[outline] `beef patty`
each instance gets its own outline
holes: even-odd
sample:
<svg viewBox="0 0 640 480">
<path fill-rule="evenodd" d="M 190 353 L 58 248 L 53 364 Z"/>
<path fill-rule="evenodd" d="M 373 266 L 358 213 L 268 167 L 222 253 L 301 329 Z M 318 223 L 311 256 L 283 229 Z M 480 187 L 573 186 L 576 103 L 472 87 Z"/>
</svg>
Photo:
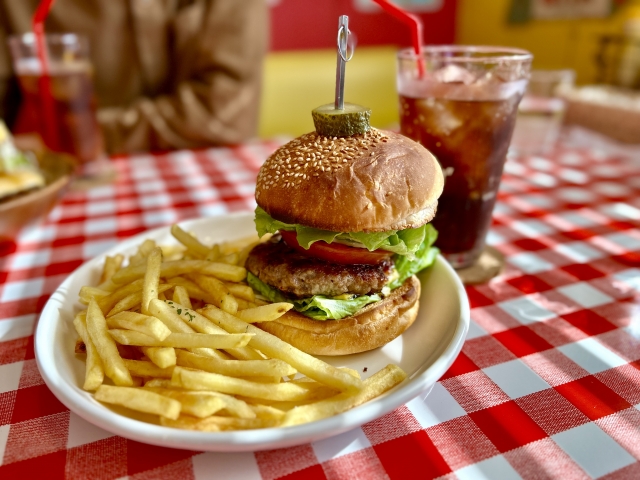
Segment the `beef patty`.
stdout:
<svg viewBox="0 0 640 480">
<path fill-rule="evenodd" d="M 303 298 L 312 296 L 317 294 L 331 296 L 335 296 L 347 293 L 362 295 L 380 292 L 387 282 L 394 263 L 390 259 L 378 265 L 350 265 L 334 264 L 299 253 L 287 246 L 283 241 L 274 240 L 257 246 L 250 252 L 245 265 L 248 270 L 262 281 L 296 298 Z"/>
</svg>

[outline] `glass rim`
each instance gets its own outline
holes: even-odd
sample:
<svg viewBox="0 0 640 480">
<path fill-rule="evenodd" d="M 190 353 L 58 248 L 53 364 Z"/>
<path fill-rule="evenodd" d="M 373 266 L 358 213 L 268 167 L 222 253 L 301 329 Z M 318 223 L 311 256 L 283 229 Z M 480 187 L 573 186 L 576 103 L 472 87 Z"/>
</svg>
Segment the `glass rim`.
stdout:
<svg viewBox="0 0 640 480">
<path fill-rule="evenodd" d="M 422 57 L 426 58 L 433 55 L 452 63 L 480 63 L 510 61 L 525 61 L 533 59 L 533 54 L 526 50 L 513 47 L 492 46 L 486 45 L 431 45 L 429 46 L 423 46 Z M 398 59 L 416 60 L 417 56 L 413 48 L 405 48 L 398 51 L 397 55 Z M 481 54 L 478 56 L 441 56 L 437 54 L 446 54 L 447 53 L 468 53 Z"/>
</svg>

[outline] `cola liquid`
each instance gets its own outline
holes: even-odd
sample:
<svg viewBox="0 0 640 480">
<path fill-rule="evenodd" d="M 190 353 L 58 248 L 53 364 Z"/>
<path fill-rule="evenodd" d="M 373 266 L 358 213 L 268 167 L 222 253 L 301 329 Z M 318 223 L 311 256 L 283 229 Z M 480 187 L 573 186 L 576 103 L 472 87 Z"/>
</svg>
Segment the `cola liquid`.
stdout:
<svg viewBox="0 0 640 480">
<path fill-rule="evenodd" d="M 516 118 L 517 107 L 521 94 L 517 93 L 505 99 L 495 100 L 453 100 L 445 98 L 414 98 L 400 94 L 401 133 L 419 142 L 436 156 L 445 174 L 445 187 L 442 195 L 439 199 L 436 216 L 432 223 L 440 233 L 436 244 L 446 256 L 453 257 L 454 266 L 464 266 L 465 259 L 455 260 L 455 254 L 464 253 L 466 257 L 476 257 L 484 247 L 484 240 L 491 221 L 491 216 Z"/>
</svg>

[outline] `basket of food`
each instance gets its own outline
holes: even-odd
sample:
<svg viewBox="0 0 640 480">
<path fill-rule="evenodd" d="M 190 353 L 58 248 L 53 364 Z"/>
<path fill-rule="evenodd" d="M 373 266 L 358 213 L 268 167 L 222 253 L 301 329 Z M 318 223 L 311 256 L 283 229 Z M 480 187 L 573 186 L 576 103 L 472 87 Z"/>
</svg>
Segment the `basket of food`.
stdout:
<svg viewBox="0 0 640 480">
<path fill-rule="evenodd" d="M 55 205 L 71 181 L 76 164 L 72 157 L 56 153 L 43 149 L 36 149 L 32 151 L 25 151 L 18 149 L 4 124 L 0 121 L 0 240 L 14 239 L 22 228 L 44 218 Z"/>
<path fill-rule="evenodd" d="M 640 143 L 640 92 L 610 86 L 598 85 L 593 85 L 570 89 L 562 94 L 567 104 L 567 109 L 564 123 L 582 126 L 606 135 L 621 142 L 630 143 Z"/>
</svg>

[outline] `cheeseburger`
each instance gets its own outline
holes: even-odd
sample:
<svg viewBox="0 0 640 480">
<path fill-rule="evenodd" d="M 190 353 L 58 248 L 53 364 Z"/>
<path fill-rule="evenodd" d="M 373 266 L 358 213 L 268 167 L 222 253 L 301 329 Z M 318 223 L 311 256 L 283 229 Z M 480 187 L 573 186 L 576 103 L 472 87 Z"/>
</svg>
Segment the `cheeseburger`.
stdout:
<svg viewBox="0 0 640 480">
<path fill-rule="evenodd" d="M 269 157 L 259 172 L 255 196 L 257 204 L 255 222 L 259 236 L 274 234 L 271 239 L 255 247 L 250 253 L 246 263 L 249 285 L 269 300 L 291 302 L 295 307 L 277 321 L 258 324 L 262 328 L 312 355 L 337 355 L 356 353 L 380 347 L 398 336 L 414 322 L 419 308 L 420 283 L 414 274 L 433 263 L 438 251 L 432 247 L 437 234 L 428 222 L 433 218 L 443 186 L 443 174 L 434 156 L 421 145 L 399 134 L 368 128 L 365 133 L 338 138 L 311 132 L 287 143 Z"/>
</svg>

